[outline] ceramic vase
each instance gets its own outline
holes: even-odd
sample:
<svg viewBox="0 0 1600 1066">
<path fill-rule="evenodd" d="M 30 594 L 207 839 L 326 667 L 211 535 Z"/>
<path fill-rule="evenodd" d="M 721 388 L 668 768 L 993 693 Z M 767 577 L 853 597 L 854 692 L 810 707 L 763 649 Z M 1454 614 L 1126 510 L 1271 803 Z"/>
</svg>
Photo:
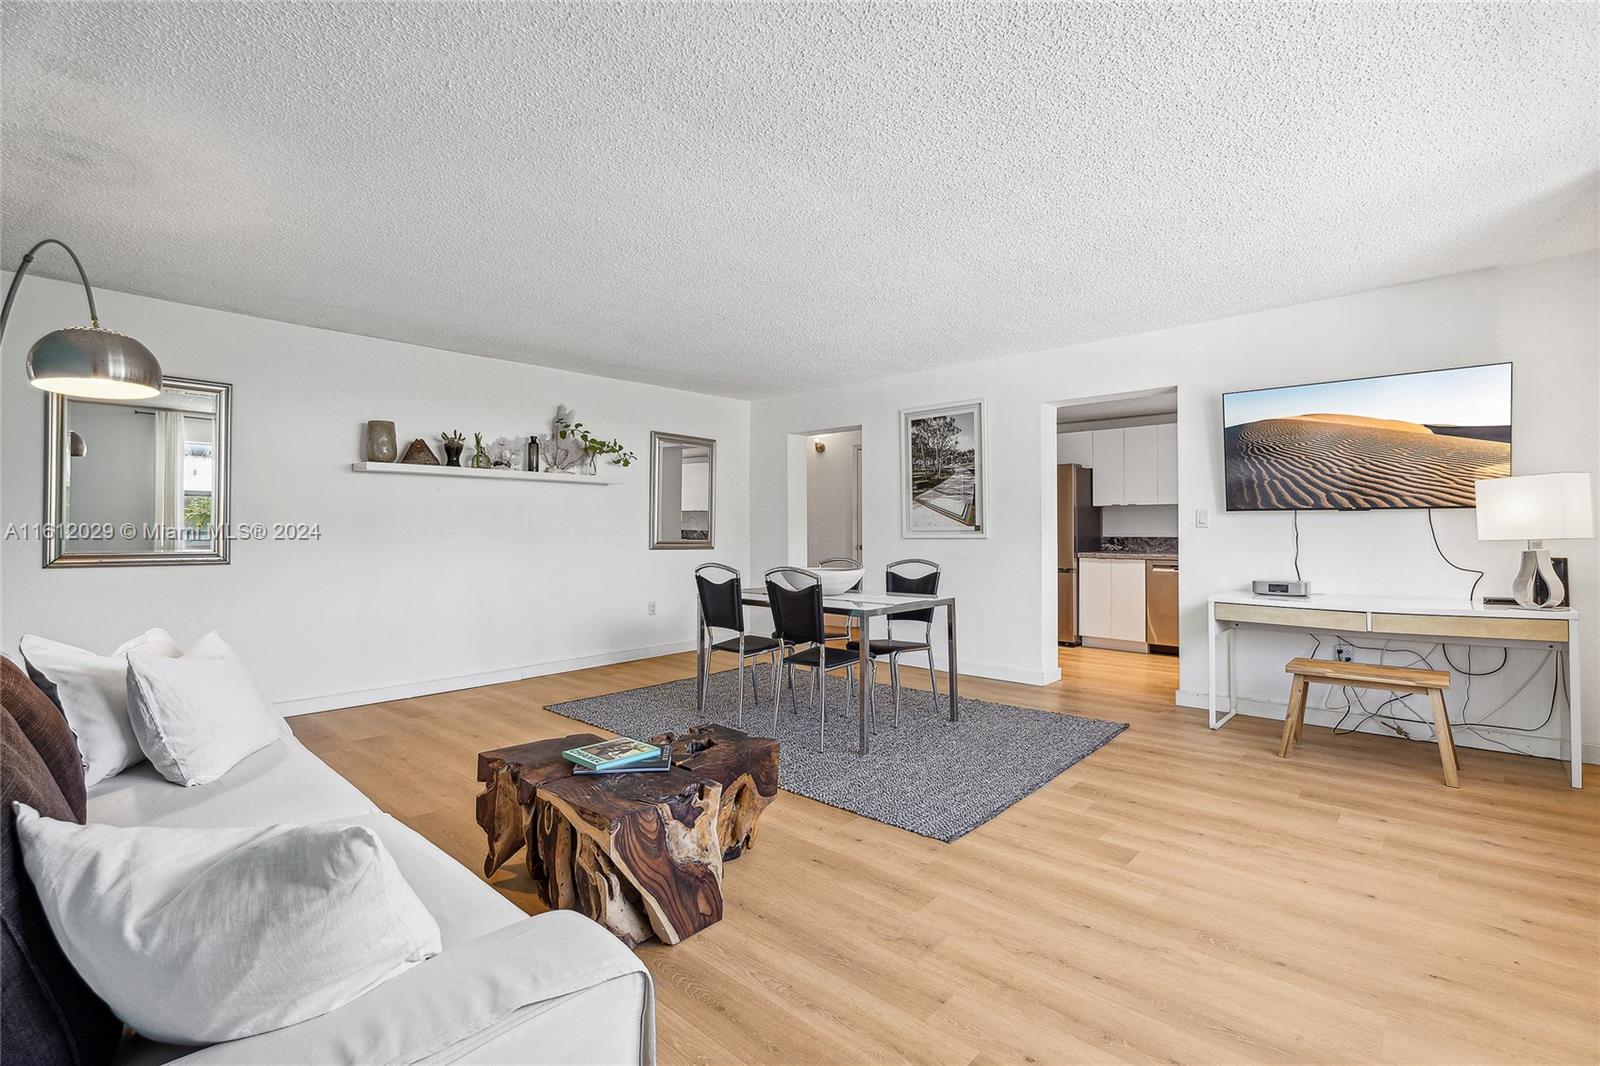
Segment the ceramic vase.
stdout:
<svg viewBox="0 0 1600 1066">
<path fill-rule="evenodd" d="M 448 441 L 443 443 L 446 459 L 445 465 L 449 467 L 460 467 L 460 459 L 463 449 L 463 443 L 453 443 Z"/>
<path fill-rule="evenodd" d="M 368 421 L 367 426 L 367 462 L 391 463 L 397 460 L 396 424 L 390 421 Z"/>
</svg>

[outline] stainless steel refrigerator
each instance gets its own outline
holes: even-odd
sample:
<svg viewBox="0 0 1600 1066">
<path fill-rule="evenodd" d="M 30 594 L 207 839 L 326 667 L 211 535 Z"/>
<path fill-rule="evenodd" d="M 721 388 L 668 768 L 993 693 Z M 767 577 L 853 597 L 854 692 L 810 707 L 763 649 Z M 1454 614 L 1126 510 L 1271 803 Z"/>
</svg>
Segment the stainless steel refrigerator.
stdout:
<svg viewBox="0 0 1600 1066">
<path fill-rule="evenodd" d="M 1092 506 L 1092 473 L 1090 469 L 1074 464 L 1062 464 L 1057 467 L 1058 643 L 1076 645 L 1081 642 L 1079 627 L 1079 552 L 1098 550 L 1101 540 L 1101 517 L 1099 508 Z"/>
</svg>

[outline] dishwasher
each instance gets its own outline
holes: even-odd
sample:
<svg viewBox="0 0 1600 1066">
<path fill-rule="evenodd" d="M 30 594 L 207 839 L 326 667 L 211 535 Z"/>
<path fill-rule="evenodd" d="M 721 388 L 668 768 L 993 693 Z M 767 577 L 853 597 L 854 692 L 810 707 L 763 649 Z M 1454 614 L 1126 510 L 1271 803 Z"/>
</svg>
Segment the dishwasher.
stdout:
<svg viewBox="0 0 1600 1066">
<path fill-rule="evenodd" d="M 1176 652 L 1179 642 L 1179 622 L 1178 593 L 1179 571 L 1177 562 L 1159 562 L 1151 560 L 1146 566 L 1146 642 L 1153 649 L 1170 649 Z"/>
</svg>

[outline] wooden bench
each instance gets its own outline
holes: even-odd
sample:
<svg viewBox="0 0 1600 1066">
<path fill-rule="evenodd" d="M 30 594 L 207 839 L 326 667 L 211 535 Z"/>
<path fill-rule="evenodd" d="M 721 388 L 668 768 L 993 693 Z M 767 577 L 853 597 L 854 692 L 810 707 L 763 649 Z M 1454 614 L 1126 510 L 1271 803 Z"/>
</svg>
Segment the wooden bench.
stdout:
<svg viewBox="0 0 1600 1066">
<path fill-rule="evenodd" d="M 1454 745 L 1443 694 L 1450 684 L 1450 674 L 1446 671 L 1305 658 L 1295 658 L 1286 665 L 1285 672 L 1292 675 L 1291 693 L 1278 756 L 1286 759 L 1302 736 L 1309 683 L 1316 682 L 1339 686 L 1376 689 L 1407 694 L 1425 694 L 1430 698 L 1445 784 L 1450 787 L 1459 787 L 1459 762 Z"/>
</svg>

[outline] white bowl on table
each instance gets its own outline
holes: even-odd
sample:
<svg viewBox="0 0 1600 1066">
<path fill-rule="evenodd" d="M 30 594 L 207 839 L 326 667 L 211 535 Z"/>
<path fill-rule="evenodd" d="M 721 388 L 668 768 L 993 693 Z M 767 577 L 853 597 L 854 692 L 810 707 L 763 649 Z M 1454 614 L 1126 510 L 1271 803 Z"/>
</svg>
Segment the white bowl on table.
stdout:
<svg viewBox="0 0 1600 1066">
<path fill-rule="evenodd" d="M 837 596 L 850 590 L 860 583 L 864 574 L 864 567 L 843 568 L 827 567 L 807 567 L 806 571 L 816 576 L 821 584 L 824 597 Z"/>
</svg>

